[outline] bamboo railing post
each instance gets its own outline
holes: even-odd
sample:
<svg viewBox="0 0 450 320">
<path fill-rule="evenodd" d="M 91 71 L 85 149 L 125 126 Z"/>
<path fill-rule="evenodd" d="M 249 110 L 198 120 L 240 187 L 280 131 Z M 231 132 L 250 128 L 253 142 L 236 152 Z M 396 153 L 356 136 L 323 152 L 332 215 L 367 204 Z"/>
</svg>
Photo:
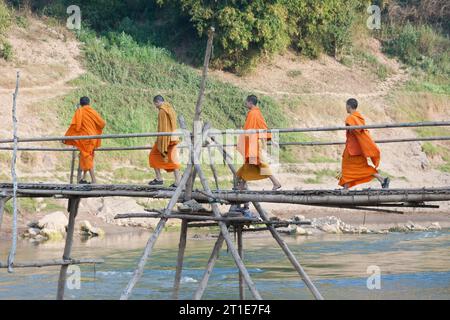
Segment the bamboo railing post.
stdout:
<svg viewBox="0 0 450 320">
<path fill-rule="evenodd" d="M 223 245 L 224 239 L 223 234 L 219 232 L 219 236 L 215 244 L 210 257 L 207 264 L 204 274 L 194 295 L 193 299 L 196 300 L 200 300 L 202 297 L 205 290 L 216 261 L 217 261 L 219 254 L 220 251 Z"/>
<path fill-rule="evenodd" d="M 216 168 L 214 164 L 213 159 L 211 148 L 207 148 L 209 162 L 210 168 L 213 174 L 213 177 L 215 182 L 216 190 L 219 190 L 219 186 L 218 175 Z"/>
<path fill-rule="evenodd" d="M 173 298 L 174 300 L 178 300 L 179 296 L 180 285 L 182 272 L 183 263 L 185 250 L 186 246 L 188 227 L 188 221 L 185 219 L 182 220 L 180 235 L 179 248 L 178 252 L 176 272 L 175 276 L 174 285 Z"/>
<path fill-rule="evenodd" d="M 274 225 L 266 224 L 273 237 L 277 242 L 290 261 L 305 283 L 313 295 L 317 300 L 323 300 L 322 296 L 302 267 L 289 248 L 273 226 Z M 263 220 L 268 220 L 268 217 L 261 205 L 257 202 L 253 202 L 254 206 Z"/>
<path fill-rule="evenodd" d="M 208 38 L 206 50 L 205 54 L 200 87 L 199 93 L 196 105 L 194 119 L 194 127 L 196 122 L 200 121 L 200 117 L 202 112 L 202 106 L 204 98 L 204 91 L 205 91 L 208 72 L 210 59 L 211 59 L 213 41 L 215 29 L 211 26 L 208 32 Z"/>
<path fill-rule="evenodd" d="M 242 230 L 243 228 L 242 224 L 238 224 L 236 229 L 237 233 L 238 252 L 242 260 L 244 261 L 243 241 L 243 234 Z M 241 300 L 245 300 L 245 289 L 242 272 L 240 270 L 239 272 L 239 292 L 240 298 Z"/>
<path fill-rule="evenodd" d="M 193 163 L 193 152 L 192 147 L 194 143 L 193 139 L 193 135 L 187 134 L 187 128 L 184 117 L 181 114 L 178 118 L 180 126 L 186 133 L 186 134 L 185 138 L 187 142 L 187 146 L 189 149 L 189 162 Z M 188 180 L 186 184 L 185 192 L 184 201 L 187 201 L 192 199 L 192 195 L 193 187 L 195 182 L 196 174 L 195 169 L 193 166 Z"/>
<path fill-rule="evenodd" d="M 1 232 L 1 228 L 3 219 L 3 215 L 5 210 L 5 206 L 7 202 L 8 200 L 9 202 L 10 197 L 0 197 L 0 230 Z"/>
<path fill-rule="evenodd" d="M 70 175 L 69 182 L 70 184 L 74 184 L 74 175 L 75 165 L 76 151 L 72 151 L 71 165 L 70 170 Z"/>
<path fill-rule="evenodd" d="M 79 197 L 69 199 L 70 208 L 69 209 L 69 220 L 67 229 L 65 245 L 62 260 L 69 260 L 72 258 L 70 257 L 71 253 L 75 226 L 75 222 L 78 211 L 80 201 Z M 64 293 L 66 284 L 66 280 L 68 265 L 61 266 L 58 283 L 57 300 L 64 300 Z"/>
<path fill-rule="evenodd" d="M 18 186 L 16 170 L 16 165 L 18 148 L 17 123 L 18 125 L 17 112 L 17 100 L 19 89 L 20 74 L 21 73 L 17 72 L 16 84 L 15 91 L 13 95 L 12 117 L 13 127 L 13 152 L 11 164 L 11 172 L 13 184 L 13 211 L 12 234 L 12 242 L 11 247 L 8 258 L 8 272 L 13 272 L 13 265 L 15 257 L 17 247 L 18 229 L 17 223 L 18 215 L 17 192 Z"/>
<path fill-rule="evenodd" d="M 74 183 L 74 174 L 75 166 L 76 154 L 76 150 L 73 150 L 72 152 L 71 165 L 70 172 L 70 176 L 69 183 L 72 184 Z M 81 177 L 81 171 L 79 166 L 78 165 L 77 176 L 77 183 L 80 181 Z M 79 109 L 80 105 L 81 104 L 77 104 L 75 109 Z"/>
<path fill-rule="evenodd" d="M 228 228 L 225 222 L 219 220 L 219 226 L 222 233 L 224 237 L 228 247 L 233 257 L 238 268 L 242 273 L 245 281 L 255 299 L 260 300 L 262 299 L 256 287 L 239 255 L 238 251 L 235 247 L 228 231 Z M 212 192 L 205 177 L 201 168 L 199 164 L 195 164 L 196 169 L 202 184 L 203 188 L 208 194 L 212 195 Z M 212 202 L 211 205 L 214 214 L 218 219 L 221 215 L 217 203 Z"/>
<path fill-rule="evenodd" d="M 176 204 L 189 177 L 192 166 L 192 164 L 188 164 L 183 176 L 179 185 L 176 189 L 167 206 L 164 212 L 164 217 L 160 219 L 160 220 L 155 230 L 152 235 L 149 239 L 144 250 L 144 252 L 133 275 L 124 291 L 123 292 L 120 298 L 122 300 L 128 300 L 131 294 L 134 287 L 139 280 L 142 276 L 145 265 L 148 257 L 151 253 L 155 243 L 162 231 L 168 219 L 167 216 L 169 216 L 172 210 Z"/>
</svg>

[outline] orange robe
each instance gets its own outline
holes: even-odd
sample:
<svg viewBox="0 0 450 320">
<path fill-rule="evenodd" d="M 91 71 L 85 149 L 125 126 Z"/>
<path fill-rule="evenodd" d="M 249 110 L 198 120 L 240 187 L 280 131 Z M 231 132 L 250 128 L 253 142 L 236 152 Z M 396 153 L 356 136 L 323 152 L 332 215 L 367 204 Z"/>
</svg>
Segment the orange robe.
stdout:
<svg viewBox="0 0 450 320">
<path fill-rule="evenodd" d="M 98 113 L 94 109 L 89 106 L 83 106 L 76 111 L 71 123 L 65 135 L 66 136 L 78 136 L 101 135 L 106 123 Z M 94 150 L 101 146 L 101 139 L 89 139 L 87 140 L 65 140 L 64 144 L 75 146 L 80 152 L 80 168 L 84 171 L 88 171 L 94 168 Z"/>
<path fill-rule="evenodd" d="M 378 173 L 377 169 L 380 163 L 380 150 L 371 137 L 368 130 L 362 129 L 347 131 L 347 135 L 346 146 L 343 154 L 341 179 L 340 180 L 339 185 L 344 186 L 346 183 L 350 187 L 369 182 L 374 178 L 374 174 Z M 345 122 L 347 126 L 358 126 L 365 125 L 365 120 L 359 112 L 356 111 L 347 117 Z M 370 158 L 374 166 L 369 164 L 367 158 Z"/>
<path fill-rule="evenodd" d="M 168 172 L 172 172 L 177 169 L 180 169 L 181 165 L 177 160 L 177 150 L 176 146 L 179 142 L 179 138 L 176 136 L 159 136 L 156 141 L 149 155 L 149 166 L 156 169 L 163 169 Z M 165 102 L 159 109 L 158 120 L 158 132 L 175 132 L 177 129 L 177 123 L 176 114 L 172 106 Z"/>
<path fill-rule="evenodd" d="M 272 173 L 265 156 L 266 142 L 272 138 L 271 133 L 256 133 L 254 134 L 243 134 L 239 136 L 238 145 L 238 150 L 244 158 L 244 163 L 237 172 L 237 176 L 246 181 L 259 180 L 268 178 Z M 259 108 L 255 106 L 248 112 L 243 130 L 247 130 L 258 129 L 267 130 L 268 127 L 264 118 Z"/>
</svg>

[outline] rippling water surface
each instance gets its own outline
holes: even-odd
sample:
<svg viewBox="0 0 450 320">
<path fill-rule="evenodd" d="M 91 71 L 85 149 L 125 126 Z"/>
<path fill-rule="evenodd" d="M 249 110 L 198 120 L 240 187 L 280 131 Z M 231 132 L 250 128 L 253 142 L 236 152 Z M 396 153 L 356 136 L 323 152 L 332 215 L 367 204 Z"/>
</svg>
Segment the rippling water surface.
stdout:
<svg viewBox="0 0 450 320">
<path fill-rule="evenodd" d="M 406 233 L 393 233 L 385 235 L 325 235 L 321 237 L 285 237 L 286 241 L 325 298 L 332 299 L 450 299 L 450 230 L 428 232 Z M 77 290 L 66 290 L 66 299 L 117 299 L 132 275 L 149 235 L 149 232 L 108 236 L 104 239 L 79 240 L 74 244 L 73 257 L 103 258 L 106 263 L 96 266 L 81 266 L 81 288 Z M 245 238 L 245 262 L 263 298 L 268 299 L 312 299 L 311 295 L 279 248 L 268 233 L 263 236 Z M 133 299 L 170 299 L 178 244 L 178 233 L 165 233 L 159 240 L 147 265 L 143 276 L 133 294 Z M 36 269 L 16 269 L 15 274 L 8 274 L 5 269 L 0 269 L 0 299 L 55 299 L 59 267 Z M 180 297 L 190 299 L 198 284 L 215 240 L 188 239 Z M 210 280 L 204 299 L 238 299 L 238 279 L 237 270 L 230 255 L 224 246 Z M 16 261 L 42 260 L 60 258 L 65 244 L 59 242 L 36 245 L 26 241 L 20 241 Z M 379 266 L 381 273 L 381 290 L 367 290 L 367 266 Z M 6 261 L 9 243 L 1 242 L 0 247 L 0 260 Z M 247 297 L 252 297 L 247 291 Z"/>
</svg>

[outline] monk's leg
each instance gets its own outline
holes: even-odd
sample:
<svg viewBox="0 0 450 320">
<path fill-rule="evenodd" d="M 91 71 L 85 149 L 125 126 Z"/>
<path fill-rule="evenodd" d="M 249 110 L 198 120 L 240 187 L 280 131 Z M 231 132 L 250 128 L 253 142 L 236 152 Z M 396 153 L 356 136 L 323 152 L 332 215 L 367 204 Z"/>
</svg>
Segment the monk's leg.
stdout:
<svg viewBox="0 0 450 320">
<path fill-rule="evenodd" d="M 157 168 L 154 169 L 155 171 L 156 180 L 161 181 L 163 181 L 162 177 L 161 170 Z"/>
<path fill-rule="evenodd" d="M 180 183 L 180 174 L 178 169 L 176 169 L 174 170 L 175 184 L 178 186 Z"/>
<path fill-rule="evenodd" d="M 93 167 L 92 169 L 89 170 L 89 173 L 91 177 L 92 184 L 96 184 L 97 183 Z"/>
<path fill-rule="evenodd" d="M 247 185 L 246 181 L 239 177 L 238 176 L 238 180 L 237 185 L 239 190 L 245 190 L 247 189 Z"/>
<path fill-rule="evenodd" d="M 383 183 L 383 182 L 385 178 L 381 176 L 381 175 L 377 173 L 377 174 L 372 175 L 381 183 Z"/>
<path fill-rule="evenodd" d="M 277 190 L 281 188 L 281 184 L 277 178 L 273 175 L 269 176 L 269 178 L 271 181 L 273 185 L 273 189 L 271 190 Z"/>
</svg>

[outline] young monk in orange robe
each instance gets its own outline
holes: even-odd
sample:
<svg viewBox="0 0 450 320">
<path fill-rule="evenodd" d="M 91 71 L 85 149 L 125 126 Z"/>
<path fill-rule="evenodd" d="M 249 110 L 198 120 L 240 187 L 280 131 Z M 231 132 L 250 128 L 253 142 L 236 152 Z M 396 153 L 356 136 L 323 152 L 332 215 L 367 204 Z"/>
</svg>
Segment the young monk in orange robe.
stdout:
<svg viewBox="0 0 450 320">
<path fill-rule="evenodd" d="M 265 158 L 265 147 L 268 140 L 271 140 L 272 136 L 270 133 L 258 133 L 254 134 L 246 134 L 240 135 L 238 145 L 238 150 L 243 156 L 245 161 L 242 167 L 238 170 L 237 175 L 240 180 L 241 189 L 245 188 L 247 181 L 266 179 L 270 179 L 273 184 L 273 190 L 281 189 L 281 184 L 272 173 L 270 168 Z M 262 114 L 258 106 L 257 107 L 258 100 L 256 96 L 251 95 L 246 98 L 246 106 L 249 110 L 243 130 L 262 129 L 267 131 L 268 127 Z"/>
<path fill-rule="evenodd" d="M 150 167 L 154 168 L 156 176 L 156 178 L 148 184 L 151 185 L 163 185 L 163 181 L 161 173 L 161 168 L 168 172 L 173 172 L 175 177 L 175 183 L 170 186 L 175 188 L 179 184 L 180 178 L 179 171 L 180 167 L 180 163 L 177 162 L 177 151 L 176 146 L 179 142 L 179 138 L 176 136 L 158 136 L 156 141 L 149 155 L 149 161 Z M 154 97 L 153 101 L 155 106 L 158 110 L 158 132 L 175 132 L 177 129 L 177 119 L 175 111 L 171 105 L 165 101 L 162 96 L 159 95 Z"/>
<path fill-rule="evenodd" d="M 65 135 L 66 136 L 78 136 L 101 135 L 106 123 L 102 118 L 90 105 L 90 100 L 87 96 L 80 99 L 80 108 L 76 111 L 71 123 Z M 83 176 L 79 183 L 87 183 L 86 176 L 88 171 L 90 174 L 92 183 L 96 183 L 95 173 L 94 172 L 94 150 L 101 146 L 101 139 L 89 139 L 87 140 L 66 140 L 62 142 L 65 144 L 75 146 L 80 151 L 79 170 L 83 171 Z"/>
<path fill-rule="evenodd" d="M 368 131 L 364 129 L 354 129 L 352 130 L 347 130 L 346 134 L 347 138 L 346 142 L 346 146 L 343 154 L 341 179 L 339 185 L 347 189 L 360 184 L 369 182 L 375 178 L 379 180 L 383 188 L 389 188 L 390 179 L 379 176 L 377 169 L 380 163 L 380 151 L 378 147 L 372 139 Z M 365 125 L 365 121 L 362 115 L 357 111 L 358 103 L 356 99 L 348 99 L 346 106 L 348 116 L 345 122 L 347 126 L 361 126 Z M 374 166 L 369 165 L 367 158 L 370 158 Z"/>
</svg>

